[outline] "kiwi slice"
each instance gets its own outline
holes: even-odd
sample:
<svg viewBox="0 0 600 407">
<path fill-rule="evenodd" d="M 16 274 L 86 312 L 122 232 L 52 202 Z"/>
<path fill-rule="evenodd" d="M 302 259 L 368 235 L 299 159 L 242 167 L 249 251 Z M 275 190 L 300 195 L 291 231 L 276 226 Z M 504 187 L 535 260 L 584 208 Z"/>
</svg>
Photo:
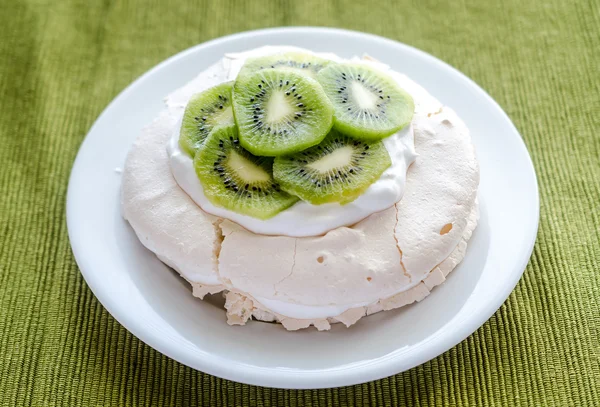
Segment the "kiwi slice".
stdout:
<svg viewBox="0 0 600 407">
<path fill-rule="evenodd" d="M 215 205 L 246 215 L 261 219 L 268 219 L 297 202 L 298 198 L 281 190 L 279 185 L 273 178 L 272 172 L 273 158 L 257 157 L 248 152 L 241 147 L 236 127 L 219 127 L 209 134 L 194 158 L 194 165 L 196 173 L 202 184 L 206 197 Z"/>
<path fill-rule="evenodd" d="M 318 82 L 306 76 L 288 70 L 278 69 L 264 69 L 237 79 L 233 91 L 234 116 L 239 129 L 239 136 L 242 146 L 255 155 L 272 156 L 293 153 L 315 145 L 322 141 L 332 127 L 333 121 L 333 111 L 331 103 Z"/>
<path fill-rule="evenodd" d="M 379 140 L 394 133 L 411 122 L 414 112 L 414 102 L 411 96 L 401 88 L 391 77 L 384 73 L 364 64 L 352 63 L 331 64 L 319 72 L 318 79 L 334 106 L 334 128 L 357 139 L 366 140 Z"/>
<path fill-rule="evenodd" d="M 180 134 L 179 143 L 181 148 L 193 158 L 200 147 L 208 135 L 214 128 L 222 126 L 227 127 L 235 127 L 235 123 L 233 115 L 231 94 L 232 90 L 233 82 L 226 82 L 194 95 L 187 104 L 184 114 Z"/>
<path fill-rule="evenodd" d="M 297 73 L 307 75 L 315 79 L 318 72 L 330 63 L 331 61 L 306 53 L 294 51 L 279 53 L 266 56 L 248 59 L 244 64 L 237 77 L 242 77 L 260 70 L 265 69 L 276 68 L 294 71 Z"/>
<path fill-rule="evenodd" d="M 318 145 L 304 151 L 292 155 L 277 157 L 274 164 L 274 177 L 280 184 L 282 189 L 299 197 L 303 200 L 315 204 L 321 204 L 333 202 L 344 204 L 352 201 L 362 194 L 391 164 L 391 160 L 385 147 L 381 141 L 367 142 L 351 138 L 333 129 L 326 138 Z"/>
</svg>

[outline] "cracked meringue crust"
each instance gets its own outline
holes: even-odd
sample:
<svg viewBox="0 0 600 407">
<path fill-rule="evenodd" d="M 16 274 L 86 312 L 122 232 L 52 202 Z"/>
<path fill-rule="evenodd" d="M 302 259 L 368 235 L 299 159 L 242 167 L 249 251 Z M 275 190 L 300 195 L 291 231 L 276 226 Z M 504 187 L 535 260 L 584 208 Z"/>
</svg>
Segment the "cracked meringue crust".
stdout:
<svg viewBox="0 0 600 407">
<path fill-rule="evenodd" d="M 361 318 L 378 312 L 390 310 L 421 301 L 428 296 L 434 287 L 444 282 L 447 276 L 462 260 L 466 252 L 467 243 L 476 227 L 479 216 L 479 210 L 476 202 L 467 221 L 466 227 L 459 243 L 448 257 L 427 274 L 425 278 L 416 285 L 409 289 L 387 298 L 380 299 L 374 303 L 349 309 L 334 317 L 324 318 L 291 318 L 271 311 L 257 300 L 245 294 L 234 291 L 227 291 L 226 298 L 227 321 L 231 325 L 244 325 L 250 317 L 267 322 L 280 322 L 287 330 L 298 330 L 313 326 L 320 331 L 330 329 L 332 323 L 342 323 L 348 327 L 354 324 Z"/>
<path fill-rule="evenodd" d="M 444 107 L 415 83 L 406 88 L 415 100 L 416 114 L 413 121 L 417 159 L 408 170 L 405 193 L 402 200 L 392 207 L 372 215 L 352 226 L 333 229 L 322 236 L 298 237 L 257 235 L 230 221 L 204 213 L 179 186 L 171 174 L 166 147 L 173 128 L 173 111 L 182 106 L 170 106 L 150 125 L 146 127 L 129 152 L 123 172 L 121 201 L 124 218 L 128 220 L 142 243 L 165 263 L 180 273 L 193 286 L 193 295 L 201 298 L 208 294 L 225 292 L 228 323 L 243 324 L 250 318 L 279 322 L 287 329 L 294 330 L 314 326 L 320 330 L 329 329 L 331 322 L 342 322 L 348 327 L 366 315 L 402 306 L 425 298 L 433 287 L 443 282 L 450 271 L 461 261 L 478 217 L 476 195 L 479 179 L 479 170 L 467 127 L 450 108 Z"/>
</svg>

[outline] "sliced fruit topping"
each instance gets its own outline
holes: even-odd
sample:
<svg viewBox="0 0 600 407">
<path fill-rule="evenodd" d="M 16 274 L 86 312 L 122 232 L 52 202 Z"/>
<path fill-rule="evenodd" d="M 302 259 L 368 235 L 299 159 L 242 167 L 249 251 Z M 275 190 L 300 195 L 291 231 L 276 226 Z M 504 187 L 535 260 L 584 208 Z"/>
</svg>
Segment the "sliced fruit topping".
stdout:
<svg viewBox="0 0 600 407">
<path fill-rule="evenodd" d="M 312 204 L 320 204 L 332 202 L 338 202 L 344 204 L 352 201 L 364 192 L 392 164 L 388 153 L 382 142 L 365 142 L 354 139 L 333 130 L 320 144 L 304 151 L 291 155 L 276 157 L 274 165 L 274 177 L 280 184 L 282 189 Z"/>
<path fill-rule="evenodd" d="M 238 75 L 239 78 L 263 69 L 278 68 L 293 71 L 300 74 L 304 74 L 314 78 L 321 69 L 328 65 L 331 61 L 306 53 L 293 51 L 255 58 L 248 59 L 243 66 Z"/>
<path fill-rule="evenodd" d="M 278 183 L 273 179 L 272 170 L 273 158 L 257 157 L 242 148 L 238 137 L 237 130 L 233 128 L 217 128 L 208 136 L 196 155 L 194 161 L 195 170 L 202 184 L 206 197 L 215 205 L 246 215 L 261 219 L 268 219 L 297 202 L 298 198 L 281 190 Z"/>
<path fill-rule="evenodd" d="M 333 110 L 330 102 L 317 81 L 288 70 L 278 69 L 264 69 L 236 80 L 233 92 L 233 100 L 235 120 L 238 126 L 240 141 L 243 147 L 255 155 L 274 156 L 296 152 L 317 144 L 323 139 L 331 128 L 333 121 Z"/>
<path fill-rule="evenodd" d="M 318 73 L 318 80 L 334 105 L 334 128 L 357 139 L 366 140 L 379 140 L 394 133 L 411 122 L 414 112 L 414 102 L 411 96 L 407 93 L 388 75 L 364 64 L 350 63 L 336 64 L 332 63 Z"/>
<path fill-rule="evenodd" d="M 227 82 L 206 90 L 193 96 L 186 107 L 183 118 L 180 134 L 179 144 L 182 149 L 193 158 L 200 147 L 210 132 L 215 128 L 220 126 L 231 128 L 235 127 L 235 123 L 233 115 L 231 94 L 233 85 L 233 82 Z"/>
</svg>

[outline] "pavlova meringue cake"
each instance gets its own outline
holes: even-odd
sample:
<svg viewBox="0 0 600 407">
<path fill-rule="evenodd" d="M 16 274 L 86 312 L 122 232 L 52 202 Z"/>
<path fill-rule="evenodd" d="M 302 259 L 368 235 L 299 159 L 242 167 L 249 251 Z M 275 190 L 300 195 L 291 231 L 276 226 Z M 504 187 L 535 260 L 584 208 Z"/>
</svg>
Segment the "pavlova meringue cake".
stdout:
<svg viewBox="0 0 600 407">
<path fill-rule="evenodd" d="M 244 325 L 249 319 L 281 323 L 289 331 L 312 326 L 324 331 L 337 321 L 349 326 L 365 316 L 423 300 L 460 263 L 478 219 L 477 193 L 479 169 L 467 127 L 451 108 L 444 106 L 412 80 L 367 56 L 345 60 L 331 53 L 316 53 L 293 47 L 266 47 L 228 55 L 198 75 L 196 79 L 167 97 L 165 110 L 137 138 L 125 162 L 122 185 L 122 211 L 143 244 L 191 284 L 194 297 L 223 293 L 228 323 Z"/>
</svg>

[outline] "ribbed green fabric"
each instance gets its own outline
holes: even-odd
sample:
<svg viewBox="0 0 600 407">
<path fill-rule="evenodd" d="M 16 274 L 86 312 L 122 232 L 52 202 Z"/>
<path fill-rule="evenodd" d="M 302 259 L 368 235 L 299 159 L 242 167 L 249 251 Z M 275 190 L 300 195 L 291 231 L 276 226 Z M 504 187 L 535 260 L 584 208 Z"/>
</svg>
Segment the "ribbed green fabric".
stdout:
<svg viewBox="0 0 600 407">
<path fill-rule="evenodd" d="M 600 406 L 600 5 L 599 1 L 534 0 L 480 1 L 316 1 L 171 1 L 3 0 L 0 9 L 0 406 L 160 406 L 231 405 L 274 406 L 392 406 L 499 405 Z M 430 362 L 387 379 L 352 387 L 309 391 L 284 391 L 243 385 L 212 377 L 174 362 L 140 342 L 106 312 L 87 287 L 72 257 L 65 222 L 65 197 L 69 173 L 80 143 L 94 120 L 115 95 L 138 76 L 173 53 L 204 41 L 238 31 L 286 25 L 316 25 L 342 27 L 378 34 L 416 46 L 452 64 L 486 89 L 504 108 L 524 136 L 538 173 L 541 197 L 541 219 L 538 239 L 530 262 L 518 286 L 500 310 L 467 340 Z"/>
</svg>

